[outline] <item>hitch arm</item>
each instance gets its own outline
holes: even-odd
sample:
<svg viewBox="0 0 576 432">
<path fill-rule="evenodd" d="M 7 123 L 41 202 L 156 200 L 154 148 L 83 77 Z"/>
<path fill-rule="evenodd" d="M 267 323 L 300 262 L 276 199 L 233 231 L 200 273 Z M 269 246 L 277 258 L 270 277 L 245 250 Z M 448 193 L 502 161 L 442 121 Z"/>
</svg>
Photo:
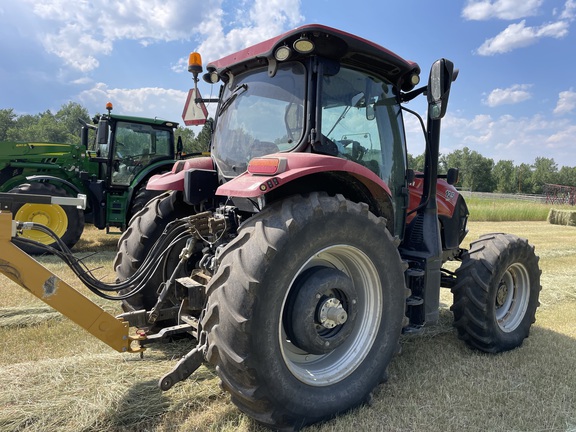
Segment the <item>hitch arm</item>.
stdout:
<svg viewBox="0 0 576 432">
<path fill-rule="evenodd" d="M 120 352 L 141 352 L 145 349 L 138 344 L 134 348 L 131 342 L 142 340 L 142 336 L 129 336 L 129 324 L 125 321 L 118 319 L 81 294 L 11 242 L 12 238 L 15 234 L 11 212 L 0 211 L 0 272 L 32 294 L 70 319 L 96 337 L 114 349 Z"/>
</svg>

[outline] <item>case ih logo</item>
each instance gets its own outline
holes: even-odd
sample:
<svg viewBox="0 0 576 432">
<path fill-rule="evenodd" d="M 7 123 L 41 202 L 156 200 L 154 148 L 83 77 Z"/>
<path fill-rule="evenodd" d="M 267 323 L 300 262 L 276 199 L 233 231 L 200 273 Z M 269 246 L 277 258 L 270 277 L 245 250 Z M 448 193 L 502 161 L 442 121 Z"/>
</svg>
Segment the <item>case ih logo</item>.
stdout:
<svg viewBox="0 0 576 432">
<path fill-rule="evenodd" d="M 450 190 L 446 190 L 445 195 L 446 199 L 449 201 L 450 201 L 454 198 L 455 194 L 455 192 Z"/>
</svg>

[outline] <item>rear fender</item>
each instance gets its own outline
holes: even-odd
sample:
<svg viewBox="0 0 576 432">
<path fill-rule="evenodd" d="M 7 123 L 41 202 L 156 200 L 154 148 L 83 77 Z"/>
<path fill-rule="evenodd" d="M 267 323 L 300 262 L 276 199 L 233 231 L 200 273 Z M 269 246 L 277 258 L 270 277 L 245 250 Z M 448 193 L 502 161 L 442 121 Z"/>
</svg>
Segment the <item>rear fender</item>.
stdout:
<svg viewBox="0 0 576 432">
<path fill-rule="evenodd" d="M 49 182 L 61 187 L 63 186 L 73 191 L 73 193 L 80 194 L 85 194 L 85 192 L 80 190 L 77 186 L 66 180 L 58 177 L 46 175 L 36 175 L 32 176 L 25 177 L 28 182 Z"/>
<path fill-rule="evenodd" d="M 275 153 L 258 159 L 271 159 L 278 158 L 282 160 L 282 171 L 272 175 L 258 175 L 246 172 L 220 186 L 216 191 L 216 195 L 228 197 L 251 198 L 258 198 L 273 190 L 300 178 L 323 172 L 345 172 L 355 177 L 366 186 L 372 195 L 378 199 L 383 195 L 391 196 L 389 186 L 373 172 L 360 164 L 341 158 L 324 155 L 308 153 Z"/>
<path fill-rule="evenodd" d="M 130 186 L 132 189 L 137 190 L 144 184 L 152 178 L 158 175 L 169 173 L 174 167 L 174 163 L 173 159 L 166 159 L 164 160 L 160 160 L 149 165 L 139 172 L 133 180 Z"/>
<path fill-rule="evenodd" d="M 215 169 L 212 157 L 207 156 L 175 161 L 171 171 L 166 173 L 152 176 L 147 184 L 147 189 L 165 191 L 169 190 L 184 191 L 184 182 L 185 172 L 192 169 L 211 170 Z"/>
</svg>

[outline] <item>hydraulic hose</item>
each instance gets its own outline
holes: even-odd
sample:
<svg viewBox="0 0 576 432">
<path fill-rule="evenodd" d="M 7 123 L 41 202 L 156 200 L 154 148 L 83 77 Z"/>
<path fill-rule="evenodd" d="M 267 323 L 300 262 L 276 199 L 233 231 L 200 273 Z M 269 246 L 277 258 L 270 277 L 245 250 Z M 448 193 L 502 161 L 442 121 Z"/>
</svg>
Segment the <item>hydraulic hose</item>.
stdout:
<svg viewBox="0 0 576 432">
<path fill-rule="evenodd" d="M 42 232 L 54 239 L 57 247 L 53 247 L 27 238 L 16 237 L 11 240 L 16 244 L 29 244 L 43 249 L 61 258 L 71 269 L 90 291 L 103 298 L 110 300 L 124 300 L 140 292 L 145 286 L 147 282 L 173 247 L 182 240 L 193 236 L 187 218 L 183 218 L 170 222 L 162 234 L 153 246 L 141 265 L 133 275 L 124 281 L 112 283 L 105 283 L 94 276 L 92 272 L 81 259 L 74 256 L 66 244 L 49 228 L 43 225 L 32 222 L 26 222 L 19 225 L 17 229 L 34 229 Z M 125 289 L 129 291 L 121 295 L 110 295 L 105 292 L 118 292 Z"/>
</svg>

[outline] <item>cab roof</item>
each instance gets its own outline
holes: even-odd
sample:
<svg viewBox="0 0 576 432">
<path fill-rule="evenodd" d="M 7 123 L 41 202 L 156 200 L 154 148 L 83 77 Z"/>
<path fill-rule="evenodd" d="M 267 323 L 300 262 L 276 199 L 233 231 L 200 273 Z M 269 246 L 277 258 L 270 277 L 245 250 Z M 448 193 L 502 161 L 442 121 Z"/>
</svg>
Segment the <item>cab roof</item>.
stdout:
<svg viewBox="0 0 576 432">
<path fill-rule="evenodd" d="M 164 126 L 174 128 L 178 127 L 179 123 L 159 118 L 151 118 L 131 116 L 113 114 L 109 114 L 110 118 L 112 118 L 116 120 L 130 122 L 143 123 L 158 126 Z"/>
<path fill-rule="evenodd" d="M 417 63 L 404 59 L 386 48 L 362 38 L 343 31 L 318 24 L 309 24 L 297 28 L 275 37 L 234 53 L 208 64 L 206 69 L 210 72 L 215 71 L 224 76 L 228 71 L 234 74 L 253 67 L 275 61 L 274 54 L 277 48 L 283 46 L 292 47 L 295 41 L 303 37 L 313 42 L 315 47 L 311 53 L 303 55 L 292 50 L 291 56 L 287 60 L 301 58 L 312 55 L 318 55 L 335 60 L 347 65 L 360 68 L 385 77 L 392 83 L 406 91 L 411 90 L 414 86 L 411 82 L 410 76 L 420 74 L 420 68 Z"/>
</svg>

